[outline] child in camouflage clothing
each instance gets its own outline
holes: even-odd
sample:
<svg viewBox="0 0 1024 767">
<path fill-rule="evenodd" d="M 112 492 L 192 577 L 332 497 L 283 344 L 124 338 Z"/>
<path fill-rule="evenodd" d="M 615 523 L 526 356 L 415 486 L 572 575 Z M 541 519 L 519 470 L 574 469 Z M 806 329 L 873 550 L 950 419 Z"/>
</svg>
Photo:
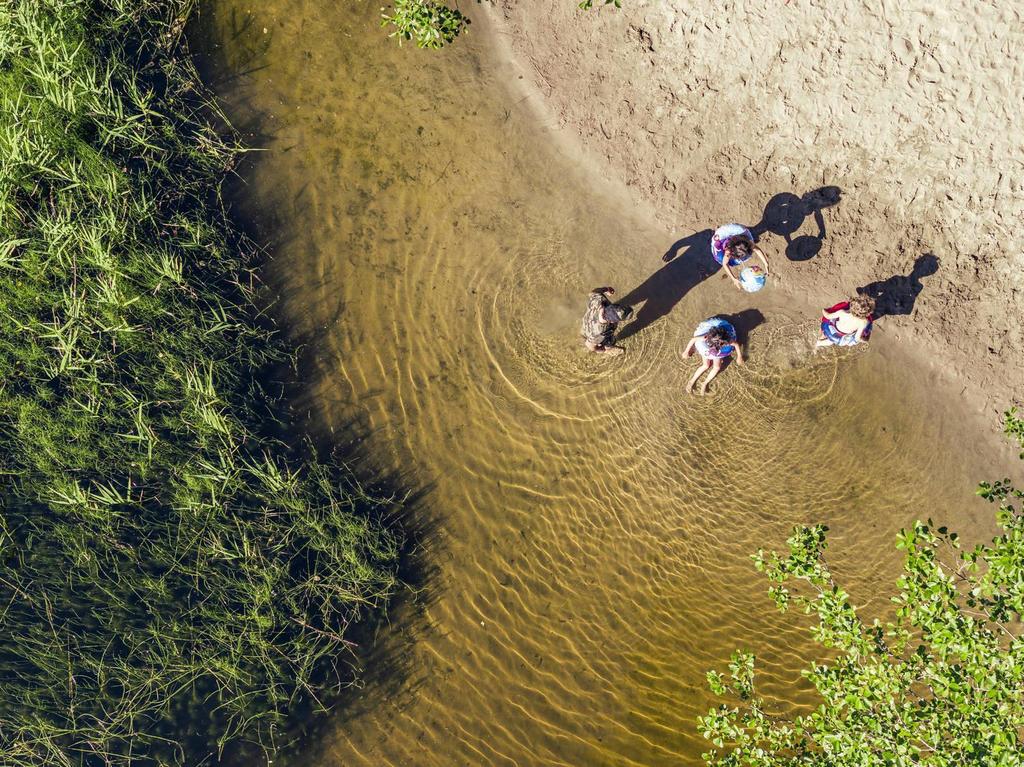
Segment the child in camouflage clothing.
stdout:
<svg viewBox="0 0 1024 767">
<path fill-rule="evenodd" d="M 589 295 L 587 309 L 582 321 L 581 332 L 586 347 L 589 351 L 616 354 L 621 354 L 625 349 L 614 345 L 614 335 L 618 325 L 632 313 L 632 308 L 612 303 L 608 296 L 615 294 L 612 287 L 594 288 Z"/>
</svg>

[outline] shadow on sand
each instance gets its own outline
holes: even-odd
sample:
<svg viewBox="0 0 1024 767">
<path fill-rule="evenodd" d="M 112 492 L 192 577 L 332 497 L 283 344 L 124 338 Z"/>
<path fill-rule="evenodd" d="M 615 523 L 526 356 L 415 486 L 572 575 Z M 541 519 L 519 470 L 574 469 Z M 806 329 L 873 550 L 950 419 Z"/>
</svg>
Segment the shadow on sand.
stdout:
<svg viewBox="0 0 1024 767">
<path fill-rule="evenodd" d="M 749 228 L 757 239 L 767 232 L 783 237 L 787 243 L 785 253 L 790 261 L 804 261 L 812 259 L 819 253 L 827 233 L 822 209 L 836 205 L 840 201 L 842 193 L 841 188 L 834 186 L 825 186 L 800 196 L 787 192 L 777 194 L 771 198 L 765 207 L 761 222 Z M 809 216 L 812 217 L 817 227 L 817 235 L 802 235 L 794 237 Z"/>
<path fill-rule="evenodd" d="M 619 342 L 643 330 L 659 319 L 667 315 L 691 289 L 722 268 L 711 258 L 710 251 L 712 230 L 708 229 L 693 234 L 674 243 L 661 259 L 668 263 L 623 297 L 618 302 L 635 308 L 635 317 L 618 336 Z M 644 304 L 637 310 L 638 303 Z"/>
<path fill-rule="evenodd" d="M 753 330 L 765 323 L 766 319 L 762 312 L 755 308 L 749 308 L 733 314 L 724 314 L 718 315 L 731 323 L 735 329 L 737 334 L 737 341 L 746 349 L 749 337 Z"/>
<path fill-rule="evenodd" d="M 910 273 L 906 275 L 895 275 L 882 281 L 877 281 L 857 289 L 858 294 L 872 297 L 876 302 L 876 308 L 874 313 L 876 318 L 895 315 L 908 315 L 912 313 L 918 296 L 924 288 L 922 278 L 933 275 L 939 270 L 939 258 L 929 252 L 917 258 Z"/>
</svg>

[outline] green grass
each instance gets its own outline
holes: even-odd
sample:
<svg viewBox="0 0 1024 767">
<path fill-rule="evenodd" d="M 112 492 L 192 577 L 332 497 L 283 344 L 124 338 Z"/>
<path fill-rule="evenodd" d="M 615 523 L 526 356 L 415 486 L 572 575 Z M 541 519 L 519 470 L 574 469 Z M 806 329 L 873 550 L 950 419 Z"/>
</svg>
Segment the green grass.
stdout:
<svg viewBox="0 0 1024 767">
<path fill-rule="evenodd" d="M 270 437 L 275 402 L 259 385 L 261 371 L 287 360 L 256 304 L 252 257 L 229 233 L 216 191 L 239 150 L 210 128 L 203 92 L 179 41 L 191 0 L 17 0 L 0 5 L 0 468 L 4 480 L 0 527 L 0 765 L 121 765 L 158 753 L 174 762 L 188 758 L 174 740 L 189 712 L 217 725 L 219 746 L 241 736 L 268 742 L 298 699 L 317 700 L 317 680 L 347 653 L 346 628 L 382 604 L 394 584 L 395 540 L 379 523 L 386 504 L 367 495 L 345 470 Z"/>
</svg>

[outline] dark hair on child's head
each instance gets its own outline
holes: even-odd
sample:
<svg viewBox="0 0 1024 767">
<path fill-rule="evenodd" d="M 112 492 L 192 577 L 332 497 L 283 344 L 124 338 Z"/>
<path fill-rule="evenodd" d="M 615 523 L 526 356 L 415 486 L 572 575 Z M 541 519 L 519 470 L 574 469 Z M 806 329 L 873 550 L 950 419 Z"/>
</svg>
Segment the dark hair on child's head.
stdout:
<svg viewBox="0 0 1024 767">
<path fill-rule="evenodd" d="M 744 236 L 734 236 L 728 240 L 724 251 L 732 258 L 740 258 L 748 256 L 752 253 L 753 244 L 749 239 Z"/>
<path fill-rule="evenodd" d="M 720 351 L 723 347 L 729 343 L 730 339 L 728 334 L 722 327 L 714 327 L 708 333 L 704 335 L 705 342 L 708 348 L 716 352 Z"/>
</svg>

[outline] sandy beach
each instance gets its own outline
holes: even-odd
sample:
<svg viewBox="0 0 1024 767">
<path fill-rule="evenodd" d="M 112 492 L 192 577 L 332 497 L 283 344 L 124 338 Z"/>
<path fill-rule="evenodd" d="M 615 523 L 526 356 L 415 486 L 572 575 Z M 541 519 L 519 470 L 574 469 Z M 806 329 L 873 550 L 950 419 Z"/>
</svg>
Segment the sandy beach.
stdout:
<svg viewBox="0 0 1024 767">
<path fill-rule="evenodd" d="M 865 286 L 880 299 L 879 343 L 907 345 L 991 429 L 1009 403 L 1021 400 L 1020 368 L 1024 358 L 1024 259 L 1018 223 L 1024 210 L 1024 154 L 1019 118 L 1024 100 L 1024 29 L 1019 8 L 1010 3 L 834 2 L 759 0 L 748 2 L 632 0 L 586 12 L 565 0 L 502 0 L 488 7 L 497 35 L 522 70 L 525 100 L 564 137 L 577 142 L 603 177 L 626 186 L 637 206 L 648 206 L 665 228 L 667 243 L 732 220 L 751 225 L 774 264 L 776 285 L 811 313 Z"/>
</svg>

